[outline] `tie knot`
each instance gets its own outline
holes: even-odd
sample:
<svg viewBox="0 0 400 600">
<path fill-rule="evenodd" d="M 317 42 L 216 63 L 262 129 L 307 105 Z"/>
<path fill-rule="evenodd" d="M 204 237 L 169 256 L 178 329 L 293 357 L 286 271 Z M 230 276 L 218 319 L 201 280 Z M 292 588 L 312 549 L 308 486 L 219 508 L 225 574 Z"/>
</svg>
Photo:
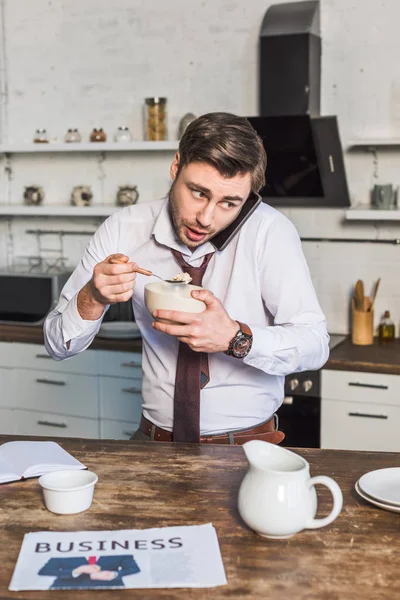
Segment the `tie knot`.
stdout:
<svg viewBox="0 0 400 600">
<path fill-rule="evenodd" d="M 214 254 L 214 252 L 207 254 L 204 258 L 202 263 L 199 267 L 195 267 L 188 264 L 183 257 L 181 253 L 176 250 L 172 249 L 170 250 L 181 268 L 183 272 L 188 273 L 192 278 L 192 282 L 194 285 L 201 286 L 203 277 L 209 263 L 211 259 Z"/>
</svg>

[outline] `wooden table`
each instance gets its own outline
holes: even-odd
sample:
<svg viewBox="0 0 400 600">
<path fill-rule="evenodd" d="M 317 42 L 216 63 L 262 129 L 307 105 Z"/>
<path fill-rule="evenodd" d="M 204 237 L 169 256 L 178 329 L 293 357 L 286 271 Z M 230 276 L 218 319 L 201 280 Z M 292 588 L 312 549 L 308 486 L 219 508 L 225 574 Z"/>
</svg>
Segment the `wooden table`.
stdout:
<svg viewBox="0 0 400 600">
<path fill-rule="evenodd" d="M 218 600 L 224 598 L 246 599 L 313 600 L 380 600 L 400 598 L 400 515 L 373 507 L 358 497 L 353 489 L 354 483 L 363 473 L 373 469 L 400 465 L 400 454 L 371 453 L 310 449 L 297 451 L 310 462 L 312 475 L 321 474 L 334 477 L 341 487 L 344 495 L 344 506 L 341 514 L 333 524 L 323 529 L 305 531 L 288 540 L 265 540 L 249 530 L 240 519 L 237 509 L 237 491 L 248 466 L 241 447 L 171 444 L 98 440 L 79 440 L 56 438 L 59 443 L 99 475 L 93 504 L 89 511 L 77 515 L 61 516 L 50 513 L 44 507 L 37 479 L 0 486 L 0 525 L 1 529 L 0 560 L 0 600 L 25 598 L 66 600 L 75 598 L 93 600 L 93 591 L 8 592 L 8 587 L 24 534 L 28 532 L 45 530 L 60 531 L 142 528 L 158 526 L 188 525 L 212 522 L 216 529 L 229 585 L 211 589 L 139 590 L 101 590 L 98 596 L 101 600 L 107 598 L 173 599 L 177 598 Z M 319 493 L 321 509 L 318 514 L 327 513 L 330 506 L 329 493 L 323 487 Z M 14 439 L 7 436 L 0 436 L 0 443 Z"/>
</svg>

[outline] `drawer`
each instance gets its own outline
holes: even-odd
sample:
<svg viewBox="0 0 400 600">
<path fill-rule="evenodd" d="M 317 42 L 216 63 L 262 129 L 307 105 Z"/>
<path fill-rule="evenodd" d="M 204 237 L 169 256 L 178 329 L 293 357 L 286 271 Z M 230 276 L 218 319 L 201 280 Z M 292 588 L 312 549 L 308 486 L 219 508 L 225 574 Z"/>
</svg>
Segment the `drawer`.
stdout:
<svg viewBox="0 0 400 600">
<path fill-rule="evenodd" d="M 14 390 L 16 407 L 29 410 L 35 410 L 68 415 L 88 417 L 98 419 L 97 385 L 97 377 L 40 371 L 23 370 L 14 370 Z"/>
<path fill-rule="evenodd" d="M 16 433 L 16 418 L 14 409 L 0 408 L 0 434 L 6 434 L 8 435 Z"/>
<path fill-rule="evenodd" d="M 321 403 L 321 447 L 326 448 L 371 451 L 386 451 L 400 452 L 400 438 L 399 434 L 400 408 L 391 406 L 357 402 L 344 402 L 337 400 L 323 399 Z"/>
<path fill-rule="evenodd" d="M 393 375 L 359 372 L 327 370 L 323 370 L 321 380 L 322 381 L 321 394 L 322 398 L 346 400 L 348 401 L 366 403 L 381 403 L 400 406 L 400 376 Z"/>
<path fill-rule="evenodd" d="M 99 355 L 99 372 L 101 375 L 131 378 L 142 378 L 142 353 L 132 353 L 108 351 L 97 351 Z"/>
<path fill-rule="evenodd" d="M 139 423 L 130 422 L 124 423 L 117 421 L 108 419 L 100 420 L 100 437 L 103 439 L 130 439 L 131 435 L 138 429 Z"/>
<path fill-rule="evenodd" d="M 47 352 L 44 346 L 35 344 L 13 343 L 14 342 L 6 343 L 1 343 L 0 358 L 0 366 L 18 367 L 19 368 L 39 370 L 56 371 L 61 373 L 96 374 L 97 370 L 97 356 L 96 351 L 89 350 L 65 360 L 61 361 L 54 360 Z"/>
<path fill-rule="evenodd" d="M 15 407 L 15 395 L 13 389 L 13 369 L 0 368 L 0 406 L 5 407 Z"/>
<path fill-rule="evenodd" d="M 46 436 L 95 438 L 99 438 L 99 421 L 96 419 L 89 419 L 73 417 L 62 415 L 57 415 L 45 412 L 37 412 L 25 410 L 15 410 L 15 433 L 22 435 L 31 435 Z"/>
<path fill-rule="evenodd" d="M 99 377 L 99 384 L 100 410 L 100 418 L 110 419 L 128 422 L 140 422 L 142 402 L 141 387 L 141 381 L 137 379 L 124 379 L 113 377 Z"/>
</svg>

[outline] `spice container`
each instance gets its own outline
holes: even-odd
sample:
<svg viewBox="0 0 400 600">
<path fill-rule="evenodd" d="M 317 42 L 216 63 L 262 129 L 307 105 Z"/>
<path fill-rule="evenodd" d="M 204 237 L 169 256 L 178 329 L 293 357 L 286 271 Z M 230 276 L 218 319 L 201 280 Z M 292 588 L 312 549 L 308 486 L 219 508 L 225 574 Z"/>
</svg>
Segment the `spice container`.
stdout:
<svg viewBox="0 0 400 600">
<path fill-rule="evenodd" d="M 145 98 L 145 134 L 146 140 L 153 141 L 162 141 L 168 139 L 167 122 L 167 99 L 162 97 Z"/>
<path fill-rule="evenodd" d="M 106 142 L 107 138 L 107 136 L 105 132 L 104 132 L 102 128 L 94 128 L 90 136 L 90 142 Z"/>
<path fill-rule="evenodd" d="M 128 142 L 132 141 L 132 136 L 130 131 L 128 127 L 126 126 L 119 126 L 114 136 L 114 141 L 117 142 Z"/>
<path fill-rule="evenodd" d="M 65 136 L 64 141 L 67 143 L 76 143 L 81 142 L 81 135 L 78 129 L 74 128 L 69 128 Z"/>
<path fill-rule="evenodd" d="M 34 143 L 48 143 L 48 138 L 46 129 L 39 128 L 38 130 L 37 128 L 35 134 L 34 139 Z"/>
<path fill-rule="evenodd" d="M 386 344 L 391 343 L 395 341 L 395 326 L 390 316 L 390 311 L 386 310 L 384 315 L 379 324 L 378 333 L 378 339 L 380 344 Z"/>
</svg>

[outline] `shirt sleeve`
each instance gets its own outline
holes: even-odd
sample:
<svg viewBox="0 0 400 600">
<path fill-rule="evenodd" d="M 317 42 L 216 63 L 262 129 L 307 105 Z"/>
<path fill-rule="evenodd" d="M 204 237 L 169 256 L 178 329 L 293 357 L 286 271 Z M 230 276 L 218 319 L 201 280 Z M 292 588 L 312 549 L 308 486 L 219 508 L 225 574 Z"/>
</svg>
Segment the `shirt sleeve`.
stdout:
<svg viewBox="0 0 400 600">
<path fill-rule="evenodd" d="M 65 359 L 85 350 L 91 343 L 100 328 L 105 312 L 110 307 L 106 306 L 103 315 L 97 320 L 83 320 L 77 309 L 77 297 L 79 292 L 92 277 L 95 265 L 102 261 L 109 255 L 118 251 L 119 241 L 119 228 L 116 216 L 112 215 L 104 222 L 91 239 L 80 262 L 63 288 L 58 304 L 48 315 L 43 325 L 45 346 L 50 355 L 57 360 Z M 67 349 L 67 342 L 71 343 Z"/>
<path fill-rule="evenodd" d="M 271 326 L 263 327 L 258 324 L 248 323 L 253 333 L 253 345 L 244 362 L 271 375 L 285 376 L 295 372 L 320 369 L 329 357 L 329 337 L 326 326 L 326 320 L 318 302 L 297 231 L 291 222 L 279 213 L 266 231 L 259 231 L 259 242 L 257 246 L 257 261 L 259 268 L 261 291 L 265 308 L 273 322 Z"/>
</svg>

